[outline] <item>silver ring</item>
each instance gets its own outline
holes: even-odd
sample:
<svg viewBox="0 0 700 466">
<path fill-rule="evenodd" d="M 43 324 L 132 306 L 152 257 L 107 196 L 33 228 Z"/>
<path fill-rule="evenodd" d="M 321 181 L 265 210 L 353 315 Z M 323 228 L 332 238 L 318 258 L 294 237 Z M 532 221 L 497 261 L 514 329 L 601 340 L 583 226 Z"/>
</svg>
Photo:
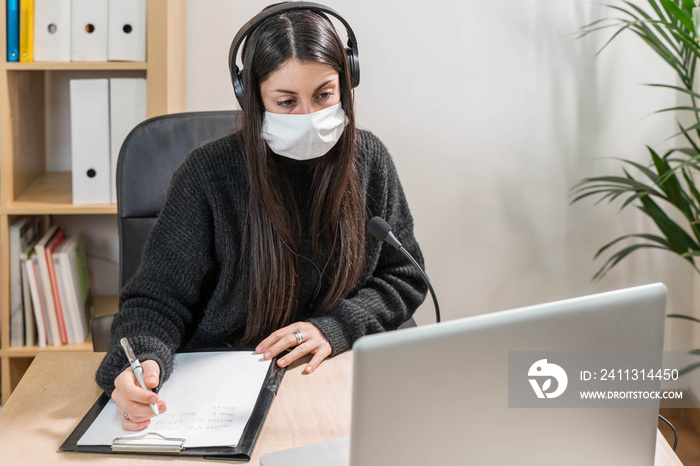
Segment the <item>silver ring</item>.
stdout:
<svg viewBox="0 0 700 466">
<path fill-rule="evenodd" d="M 301 343 L 303 341 L 303 337 L 304 338 L 302 333 L 298 331 L 297 331 L 293 334 L 296 339 L 297 343 L 297 345 Z"/>
<path fill-rule="evenodd" d="M 129 420 L 129 417 L 126 411 L 124 411 L 123 415 L 124 419 Z"/>
</svg>

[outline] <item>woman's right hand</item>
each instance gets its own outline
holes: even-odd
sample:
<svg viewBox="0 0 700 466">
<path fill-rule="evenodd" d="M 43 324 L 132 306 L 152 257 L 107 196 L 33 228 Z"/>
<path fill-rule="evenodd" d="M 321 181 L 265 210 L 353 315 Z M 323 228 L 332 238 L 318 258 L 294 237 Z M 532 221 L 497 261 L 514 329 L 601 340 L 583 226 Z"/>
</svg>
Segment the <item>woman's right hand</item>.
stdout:
<svg viewBox="0 0 700 466">
<path fill-rule="evenodd" d="M 115 389 L 112 394 L 112 398 L 115 402 L 121 417 L 123 430 L 134 431 L 142 430 L 150 424 L 150 419 L 156 415 L 150 407 L 149 403 L 157 404 L 159 413 L 166 412 L 166 403 L 160 399 L 156 393 L 141 388 L 131 368 L 127 368 L 114 380 Z M 148 388 L 158 387 L 160 371 L 159 365 L 152 359 L 141 362 L 145 384 Z"/>
</svg>

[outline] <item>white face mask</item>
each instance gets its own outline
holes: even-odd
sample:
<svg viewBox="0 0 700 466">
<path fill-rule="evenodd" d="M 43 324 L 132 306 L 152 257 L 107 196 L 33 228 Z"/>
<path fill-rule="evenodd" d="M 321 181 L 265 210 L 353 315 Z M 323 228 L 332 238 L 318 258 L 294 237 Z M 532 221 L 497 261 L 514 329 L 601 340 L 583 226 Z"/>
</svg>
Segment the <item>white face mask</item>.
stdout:
<svg viewBox="0 0 700 466">
<path fill-rule="evenodd" d="M 310 114 L 278 114 L 265 111 L 262 128 L 262 136 L 266 141 L 271 150 L 276 154 L 298 160 L 307 160 L 324 156 L 337 143 L 348 121 L 347 117 L 339 102 L 338 104 Z"/>
</svg>

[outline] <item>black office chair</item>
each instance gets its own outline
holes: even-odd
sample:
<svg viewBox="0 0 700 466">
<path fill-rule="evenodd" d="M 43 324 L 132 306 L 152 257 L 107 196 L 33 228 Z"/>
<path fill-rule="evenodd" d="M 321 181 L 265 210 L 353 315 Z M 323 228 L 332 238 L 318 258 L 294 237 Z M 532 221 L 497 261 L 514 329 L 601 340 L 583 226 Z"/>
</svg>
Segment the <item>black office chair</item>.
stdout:
<svg viewBox="0 0 700 466">
<path fill-rule="evenodd" d="M 191 151 L 206 142 L 231 133 L 238 111 L 214 111 L 173 114 L 151 118 L 138 125 L 127 137 L 120 150 L 117 172 L 118 216 L 120 256 L 120 289 L 125 285 L 137 270 L 146 241 L 164 203 L 172 175 Z M 110 330 L 114 314 L 91 319 L 91 327 L 94 351 L 103 352 L 108 350 L 110 343 Z M 401 328 L 416 326 L 415 321 L 411 317 Z"/>
<path fill-rule="evenodd" d="M 192 150 L 206 142 L 231 133 L 236 117 L 241 112 L 229 111 L 211 111 L 173 114 L 155 117 L 143 122 L 131 131 L 121 147 L 117 169 L 118 216 L 120 259 L 120 289 L 125 285 L 137 270 L 146 241 L 164 204 L 171 179 L 176 170 Z M 113 314 L 91 319 L 93 350 L 97 352 L 107 351 L 110 343 L 110 331 Z"/>
</svg>

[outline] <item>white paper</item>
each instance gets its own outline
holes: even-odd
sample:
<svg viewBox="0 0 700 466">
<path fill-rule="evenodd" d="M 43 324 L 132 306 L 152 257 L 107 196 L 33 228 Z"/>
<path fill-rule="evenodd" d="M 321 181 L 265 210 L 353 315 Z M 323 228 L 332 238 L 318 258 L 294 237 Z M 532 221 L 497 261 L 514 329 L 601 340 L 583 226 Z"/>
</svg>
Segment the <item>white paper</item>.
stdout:
<svg viewBox="0 0 700 466">
<path fill-rule="evenodd" d="M 108 403 L 79 441 L 77 445 L 110 445 L 116 437 L 135 437 L 151 431 L 170 438 L 185 438 L 184 447 L 235 446 L 240 438 L 254 407 L 271 363 L 258 354 L 244 351 L 220 351 L 218 352 L 182 353 L 175 355 L 175 367 L 171 376 L 160 390 L 159 397 L 166 402 L 167 411 L 153 418 L 150 425 L 144 430 L 137 432 L 126 431 L 121 428 L 121 417 L 113 400 Z"/>
</svg>

